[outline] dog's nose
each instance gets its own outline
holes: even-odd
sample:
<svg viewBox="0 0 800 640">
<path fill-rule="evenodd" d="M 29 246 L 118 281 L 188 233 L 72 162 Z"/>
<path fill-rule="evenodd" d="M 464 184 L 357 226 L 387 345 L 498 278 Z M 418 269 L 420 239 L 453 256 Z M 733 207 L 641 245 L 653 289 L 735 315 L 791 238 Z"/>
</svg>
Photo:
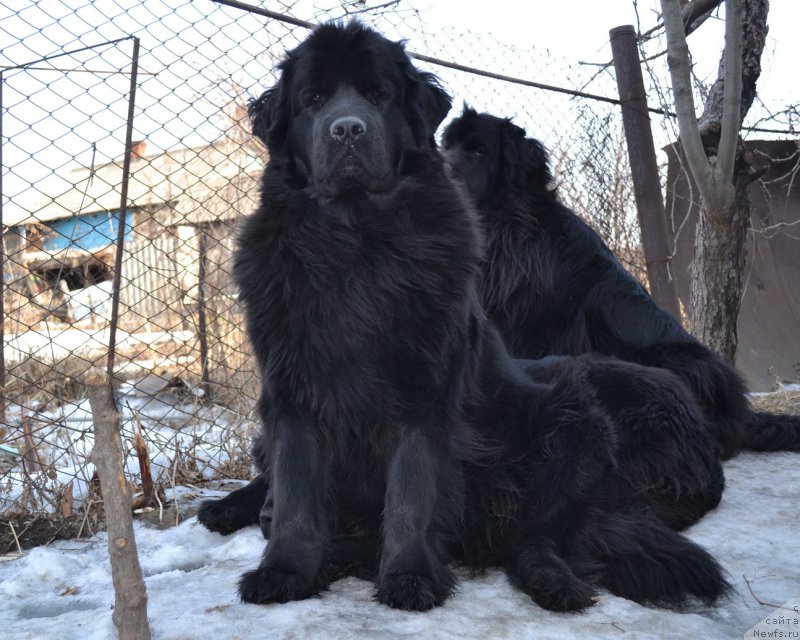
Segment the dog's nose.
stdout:
<svg viewBox="0 0 800 640">
<path fill-rule="evenodd" d="M 330 124 L 330 132 L 332 137 L 340 142 L 353 142 L 358 138 L 366 133 L 367 124 L 359 118 L 354 116 L 344 116 L 336 119 Z"/>
</svg>

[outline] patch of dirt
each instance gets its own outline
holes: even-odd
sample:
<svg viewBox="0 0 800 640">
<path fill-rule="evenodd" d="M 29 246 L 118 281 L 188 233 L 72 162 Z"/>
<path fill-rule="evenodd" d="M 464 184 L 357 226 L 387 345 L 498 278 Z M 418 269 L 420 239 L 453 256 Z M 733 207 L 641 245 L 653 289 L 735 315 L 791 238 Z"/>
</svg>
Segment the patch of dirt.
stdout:
<svg viewBox="0 0 800 640">
<path fill-rule="evenodd" d="M 86 539 L 98 532 L 106 530 L 105 514 L 102 505 L 102 499 L 90 501 L 89 515 L 82 511 L 68 517 L 52 514 L 17 514 L 5 513 L 0 516 L 0 555 L 13 553 L 48 544 L 56 540 Z M 172 527 L 195 515 L 204 499 L 220 497 L 220 492 L 226 492 L 242 487 L 245 481 L 221 480 L 203 482 L 204 487 L 183 494 L 178 502 L 162 500 L 162 508 L 152 508 L 136 509 L 133 515 L 134 521 L 139 521 L 160 529 Z"/>
<path fill-rule="evenodd" d="M 66 517 L 61 516 L 42 514 L 16 516 L 7 514 L 0 518 L 0 554 L 12 553 L 48 544 L 56 540 L 65 540 L 86 537 L 106 527 L 101 514 L 95 514 L 88 517 L 82 513 Z"/>
</svg>

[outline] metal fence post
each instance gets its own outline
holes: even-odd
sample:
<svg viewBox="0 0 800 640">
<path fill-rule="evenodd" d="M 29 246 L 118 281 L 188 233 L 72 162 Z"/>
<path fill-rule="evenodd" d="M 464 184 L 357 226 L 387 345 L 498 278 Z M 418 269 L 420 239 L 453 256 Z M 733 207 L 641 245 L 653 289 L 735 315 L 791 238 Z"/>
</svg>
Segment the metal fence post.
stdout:
<svg viewBox="0 0 800 640">
<path fill-rule="evenodd" d="M 140 41 L 138 37 L 133 37 L 133 46 L 126 132 L 126 136 L 121 188 L 119 222 L 113 279 L 112 284 L 112 301 L 109 334 L 107 364 L 107 373 L 109 381 L 113 382 L 116 344 L 116 336 L 118 321 L 121 290 L 121 274 L 127 214 L 127 203 L 132 147 L 132 135 L 139 57 Z"/>
<path fill-rule="evenodd" d="M 0 70 L 0 424 L 5 424 L 6 399 L 5 342 L 5 311 L 4 307 L 5 285 L 5 253 L 3 219 L 3 189 L 2 185 L 3 163 L 2 153 L 3 145 L 2 137 L 3 101 L 3 91 L 4 77 Z"/>
<path fill-rule="evenodd" d="M 674 278 L 670 275 L 670 262 L 672 255 L 668 233 L 653 139 L 634 27 L 630 25 L 615 27 L 609 32 L 632 178 L 651 295 L 661 308 L 672 315 L 677 321 L 681 321 L 680 305 Z"/>
</svg>

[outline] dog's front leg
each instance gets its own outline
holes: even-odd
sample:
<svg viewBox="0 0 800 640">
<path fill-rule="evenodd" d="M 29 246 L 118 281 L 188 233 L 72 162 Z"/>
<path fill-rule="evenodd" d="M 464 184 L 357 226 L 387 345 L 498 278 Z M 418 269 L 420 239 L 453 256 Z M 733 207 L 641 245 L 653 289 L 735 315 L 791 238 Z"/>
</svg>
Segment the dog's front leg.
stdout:
<svg viewBox="0 0 800 640">
<path fill-rule="evenodd" d="M 238 586 L 243 601 L 257 603 L 280 602 L 303 599 L 318 593 L 321 587 L 319 576 L 323 552 L 328 537 L 325 498 L 325 467 L 318 430 L 312 421 L 291 409 L 271 411 L 267 419 L 272 421 L 272 482 L 274 501 L 269 544 L 259 567 L 243 575 Z"/>
<path fill-rule="evenodd" d="M 436 555 L 436 535 L 433 522 L 437 499 L 438 475 L 441 471 L 441 465 L 425 435 L 415 428 L 401 433 L 389 463 L 383 522 L 384 540 L 378 579 L 376 597 L 381 602 L 395 608 L 410 610 L 427 610 L 442 603 L 452 591 L 455 581 L 453 574 Z"/>
</svg>

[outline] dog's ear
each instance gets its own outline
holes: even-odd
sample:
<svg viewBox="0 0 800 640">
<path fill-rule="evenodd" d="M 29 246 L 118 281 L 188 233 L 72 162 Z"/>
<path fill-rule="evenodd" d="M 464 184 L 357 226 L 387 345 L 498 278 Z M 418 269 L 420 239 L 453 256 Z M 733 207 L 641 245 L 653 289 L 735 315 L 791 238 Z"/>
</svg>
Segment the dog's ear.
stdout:
<svg viewBox="0 0 800 640">
<path fill-rule="evenodd" d="M 248 112 L 252 125 L 252 133 L 264 142 L 272 156 L 277 156 L 281 154 L 285 145 L 289 119 L 288 108 L 284 87 L 285 83 L 283 78 L 277 85 L 263 93 L 259 98 L 251 100 L 248 106 Z"/>
<path fill-rule="evenodd" d="M 459 118 L 474 118 L 478 117 L 478 112 L 473 108 L 465 101 L 462 104 L 462 112 Z"/>
<path fill-rule="evenodd" d="M 435 147 L 434 135 L 437 129 L 450 110 L 452 103 L 451 97 L 442 87 L 434 74 L 417 70 L 409 61 L 406 70 L 406 111 L 411 115 L 415 138 L 417 143 L 420 147 L 428 146 Z"/>
<path fill-rule="evenodd" d="M 533 187 L 537 189 L 546 189 L 552 179 L 547 152 L 544 147 L 538 140 L 531 138 L 526 138 L 524 130 L 506 121 L 503 130 L 503 158 L 504 170 L 508 181 L 515 187 L 527 189 Z"/>
</svg>

